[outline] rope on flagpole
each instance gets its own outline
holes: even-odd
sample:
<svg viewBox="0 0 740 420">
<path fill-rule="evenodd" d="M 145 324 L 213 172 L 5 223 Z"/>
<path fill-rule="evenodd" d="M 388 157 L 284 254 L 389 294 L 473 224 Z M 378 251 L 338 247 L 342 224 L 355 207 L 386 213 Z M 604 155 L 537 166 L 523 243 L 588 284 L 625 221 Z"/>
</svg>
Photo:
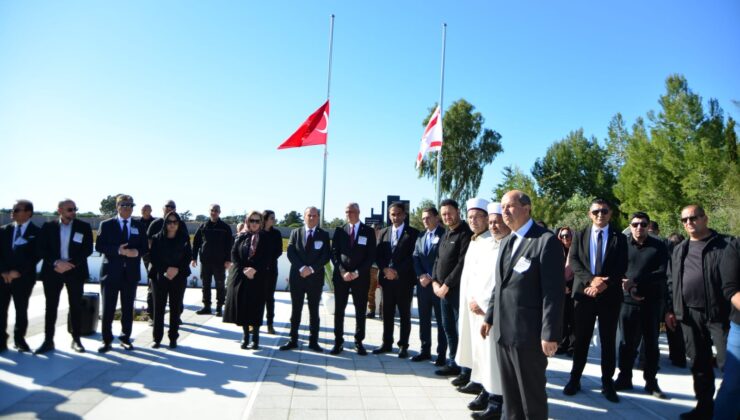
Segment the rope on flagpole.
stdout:
<svg viewBox="0 0 740 420">
<path fill-rule="evenodd" d="M 325 215 L 325 202 L 326 188 L 327 166 L 328 146 L 327 148 L 328 140 L 328 129 L 327 132 L 327 138 L 324 144 L 323 178 L 322 191 L 321 207 L 320 211 L 319 226 L 323 227 L 325 223 L 324 219 Z M 335 16 L 333 13 L 330 17 L 329 51 L 328 66 L 327 95 L 327 102 L 330 98 L 331 76 L 333 46 L 333 42 L 334 20 Z M 327 129 L 328 127 L 328 119 L 327 121 Z"/>
<path fill-rule="evenodd" d="M 439 105 L 440 111 L 439 124 L 443 124 L 443 101 L 444 83 L 445 61 L 446 37 L 446 32 L 447 24 L 443 22 L 442 29 L 442 43 L 441 66 L 441 75 L 440 94 Z M 441 176 L 442 154 L 442 148 L 444 145 L 444 141 L 437 154 L 437 172 L 436 176 L 437 196 L 437 207 L 438 209 L 441 201 Z"/>
</svg>

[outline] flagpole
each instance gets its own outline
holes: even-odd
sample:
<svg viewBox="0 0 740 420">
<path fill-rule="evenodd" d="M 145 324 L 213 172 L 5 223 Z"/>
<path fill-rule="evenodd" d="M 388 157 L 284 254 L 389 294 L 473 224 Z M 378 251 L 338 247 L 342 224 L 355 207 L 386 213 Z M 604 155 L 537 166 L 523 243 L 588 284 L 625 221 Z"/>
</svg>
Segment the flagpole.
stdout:
<svg viewBox="0 0 740 420">
<path fill-rule="evenodd" d="M 441 67 L 441 73 L 440 96 L 439 100 L 440 116 L 439 123 L 443 124 L 443 102 L 444 82 L 445 60 L 446 36 L 447 23 L 443 23 L 442 28 L 442 44 Z M 441 146 L 437 154 L 437 171 L 436 175 L 437 193 L 437 207 L 438 209 L 441 201 L 441 177 L 442 151 Z"/>
<path fill-rule="evenodd" d="M 328 142 L 328 129 L 327 131 L 327 138 L 324 144 L 323 178 L 322 191 L 321 206 L 319 224 L 320 228 L 324 226 L 326 184 L 327 168 L 327 162 L 328 150 L 327 146 Z M 335 16 L 333 13 L 330 17 L 329 53 L 328 62 L 327 98 L 328 102 L 330 98 L 331 75 L 333 44 L 334 20 Z"/>
</svg>

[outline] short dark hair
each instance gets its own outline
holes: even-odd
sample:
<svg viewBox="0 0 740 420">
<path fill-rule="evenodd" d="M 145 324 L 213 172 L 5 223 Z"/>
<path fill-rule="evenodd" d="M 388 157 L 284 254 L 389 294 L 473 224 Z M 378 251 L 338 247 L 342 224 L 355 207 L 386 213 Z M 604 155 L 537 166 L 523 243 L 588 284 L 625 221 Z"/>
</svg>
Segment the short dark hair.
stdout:
<svg viewBox="0 0 740 420">
<path fill-rule="evenodd" d="M 601 198 L 596 198 L 592 200 L 589 207 L 595 204 L 603 205 L 607 207 L 611 210 L 612 209 L 612 205 L 611 204 L 608 200 Z"/>
<path fill-rule="evenodd" d="M 22 205 L 24 208 L 24 210 L 30 211 L 32 214 L 34 211 L 33 203 L 29 200 L 23 199 L 19 199 L 18 201 L 17 199 L 15 205 Z"/>
<path fill-rule="evenodd" d="M 650 220 L 648 220 L 648 228 L 653 229 L 651 230 L 658 231 L 659 229 L 659 225 L 656 221 Z"/>
<path fill-rule="evenodd" d="M 640 211 L 636 211 L 638 212 L 633 212 L 630 217 L 630 221 L 635 218 L 642 219 L 646 220 L 649 224 L 650 223 L 650 219 L 647 213 Z"/>
<path fill-rule="evenodd" d="M 275 216 L 275 212 L 271 210 L 264 210 L 262 214 L 262 216 L 263 220 L 267 220 L 270 216 Z"/>
<path fill-rule="evenodd" d="M 451 199 L 445 199 L 440 203 L 440 207 L 448 206 L 452 206 L 453 207 L 457 210 L 459 210 L 459 206 L 457 202 L 455 200 Z"/>
<path fill-rule="evenodd" d="M 405 213 L 406 213 L 406 209 L 404 203 L 396 201 L 396 202 L 391 203 L 389 207 L 389 214 L 391 209 L 396 208 L 400 209 Z"/>
<path fill-rule="evenodd" d="M 422 210 L 422 213 L 427 212 L 425 213 L 429 213 L 436 217 L 439 214 L 437 209 L 433 206 L 429 206 L 431 207 L 427 207 Z"/>
</svg>

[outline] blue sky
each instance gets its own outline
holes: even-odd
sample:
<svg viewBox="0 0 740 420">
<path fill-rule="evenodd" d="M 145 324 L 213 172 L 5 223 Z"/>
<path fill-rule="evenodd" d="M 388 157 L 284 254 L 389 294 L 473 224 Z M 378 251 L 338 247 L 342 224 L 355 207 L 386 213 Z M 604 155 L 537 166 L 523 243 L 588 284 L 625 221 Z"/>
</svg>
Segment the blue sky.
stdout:
<svg viewBox="0 0 740 420">
<path fill-rule="evenodd" d="M 390 193 L 416 202 L 434 196 L 433 181 L 418 178 L 413 164 L 423 129 L 421 122 L 439 96 L 441 24 L 448 23 L 444 105 L 463 97 L 485 116 L 486 126 L 501 133 L 504 150 L 486 170 L 478 195 L 489 197 L 505 166 L 515 164 L 528 171 L 552 142 L 583 126 L 585 134 L 605 138 L 610 117 L 620 111 L 629 123 L 656 106 L 668 74 L 681 73 L 704 99 L 717 98 L 727 114 L 740 120 L 740 108 L 731 102 L 740 98 L 740 3 L 735 1 L 501 2 L 481 1 L 435 1 L 373 2 L 331 1 L 260 2 L 244 1 L 148 1 L 102 2 L 0 1 L 0 142 L 4 154 L 0 207 L 10 207 L 16 198 L 30 198 L 39 210 L 53 210 L 59 198 L 72 197 L 83 211 L 98 211 L 100 199 L 120 191 L 133 195 L 139 205 L 151 202 L 157 215 L 165 199 L 175 199 L 179 209 L 205 215 L 210 202 L 220 202 L 225 215 L 252 209 L 272 208 L 280 215 L 320 203 L 323 148 L 276 149 L 326 98 L 329 15 L 336 14 L 326 210 L 326 218 L 342 217 L 345 202 L 358 201 L 365 217 Z"/>
</svg>

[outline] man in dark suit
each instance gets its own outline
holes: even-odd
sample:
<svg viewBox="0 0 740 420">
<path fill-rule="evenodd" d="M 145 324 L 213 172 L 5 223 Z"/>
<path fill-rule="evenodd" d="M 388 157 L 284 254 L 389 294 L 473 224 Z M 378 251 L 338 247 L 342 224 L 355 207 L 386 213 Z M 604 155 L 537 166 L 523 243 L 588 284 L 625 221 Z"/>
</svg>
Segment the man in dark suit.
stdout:
<svg viewBox="0 0 740 420">
<path fill-rule="evenodd" d="M 601 352 L 602 392 L 610 402 L 620 402 L 612 380 L 616 365 L 616 333 L 623 296 L 621 285 L 626 273 L 628 262 L 628 252 L 626 236 L 609 225 L 612 212 L 610 204 L 604 199 L 594 199 L 590 205 L 589 216 L 592 221 L 592 225 L 575 234 L 570 251 L 569 263 L 574 273 L 573 294 L 574 303 L 575 337 L 573 364 L 569 380 L 563 391 L 565 395 L 573 395 L 580 390 L 580 379 L 586 363 L 595 322 L 598 316 Z"/>
<path fill-rule="evenodd" d="M 330 240 L 328 232 L 318 227 L 319 213 L 317 207 L 308 207 L 304 213 L 305 227 L 294 229 L 291 233 L 287 250 L 287 255 L 291 265 L 289 277 L 292 310 L 291 317 L 290 342 L 280 347 L 280 350 L 290 350 L 298 347 L 298 332 L 300 325 L 304 299 L 308 297 L 310 324 L 309 349 L 319 353 L 324 351 L 318 344 L 320 324 L 319 306 L 324 283 L 325 265 L 330 261 Z"/>
<path fill-rule="evenodd" d="M 25 336 L 28 325 L 28 317 L 27 312 L 29 300 L 36 280 L 36 266 L 39 259 L 37 254 L 36 243 L 39 233 L 39 229 L 31 220 L 33 213 L 33 203 L 27 200 L 18 200 L 13 207 L 11 215 L 13 222 L 0 228 L 0 272 L 2 279 L 0 286 L 0 329 L 2 333 L 0 340 L 0 352 L 7 350 L 7 315 L 11 297 L 14 303 L 16 314 L 16 321 L 14 331 L 15 348 L 20 352 L 31 352 L 25 340 Z"/>
<path fill-rule="evenodd" d="M 411 327 L 411 304 L 413 297 L 413 290 L 416 280 L 413 263 L 413 255 L 415 243 L 419 235 L 419 231 L 411 227 L 406 222 L 406 211 L 404 205 L 399 202 L 395 202 L 390 205 L 388 212 L 392 225 L 385 228 L 381 231 L 377 250 L 376 262 L 379 270 L 379 283 L 382 288 L 383 312 L 383 344 L 378 348 L 373 350 L 373 354 L 380 354 L 392 351 L 395 314 L 397 307 L 400 315 L 400 335 L 398 344 L 399 348 L 398 358 L 408 358 L 408 343 Z"/>
<path fill-rule="evenodd" d="M 330 354 L 339 354 L 343 350 L 344 320 L 346 306 L 351 293 L 356 315 L 355 346 L 358 356 L 367 354 L 362 342 L 365 337 L 365 330 L 367 299 L 370 282 L 370 268 L 375 258 L 376 250 L 376 240 L 374 230 L 359 221 L 360 210 L 358 203 L 349 203 L 344 210 L 348 223 L 335 229 L 332 241 L 333 280 L 335 296 L 334 330 L 335 342 Z"/>
<path fill-rule="evenodd" d="M 501 374 L 505 417 L 509 420 L 524 419 L 548 419 L 546 384 L 547 357 L 555 355 L 561 333 L 565 282 L 563 268 L 565 262 L 562 247 L 552 232 L 534 223 L 531 217 L 531 199 L 523 192 L 514 190 L 505 194 L 501 203 L 503 220 L 512 232 L 501 244 L 495 272 L 496 283 L 481 332 L 485 338 L 493 328 L 493 339 L 498 343 L 498 360 Z"/>
<path fill-rule="evenodd" d="M 58 208 L 59 219 L 47 222 L 42 225 L 38 245 L 38 255 L 43 260 L 41 274 L 46 302 L 45 315 L 45 340 L 35 353 L 42 354 L 55 349 L 54 338 L 58 307 L 62 288 L 66 285 L 68 298 L 72 333 L 71 349 L 80 353 L 85 351 L 80 340 L 82 298 L 84 290 L 84 284 L 89 277 L 87 258 L 91 255 L 93 247 L 92 230 L 90 224 L 76 219 L 77 208 L 75 202 L 70 199 L 59 201 Z"/>
<path fill-rule="evenodd" d="M 147 253 L 148 247 L 147 235 L 142 224 L 131 217 L 135 205 L 132 196 L 120 194 L 116 198 L 117 216 L 106 220 L 100 223 L 95 249 L 104 256 L 100 277 L 103 313 L 102 320 L 102 333 L 103 345 L 97 350 L 102 353 L 110 351 L 113 338 L 112 329 L 112 323 L 119 294 L 121 298 L 121 318 L 122 332 L 118 339 L 125 350 L 133 350 L 131 338 L 135 295 L 140 277 L 141 256 Z"/>
<path fill-rule="evenodd" d="M 417 362 L 431 359 L 431 327 L 432 311 L 433 309 L 437 327 L 437 358 L 434 365 L 441 367 L 446 365 L 447 342 L 442 320 L 440 300 L 434 293 L 432 282 L 432 274 L 435 261 L 437 257 L 439 244 L 446 230 L 439 223 L 438 211 L 433 206 L 422 210 L 422 222 L 426 230 L 418 237 L 413 255 L 415 271 L 418 279 L 416 290 L 419 318 L 419 330 L 421 345 L 420 353 L 412 357 L 412 361 Z"/>
</svg>

